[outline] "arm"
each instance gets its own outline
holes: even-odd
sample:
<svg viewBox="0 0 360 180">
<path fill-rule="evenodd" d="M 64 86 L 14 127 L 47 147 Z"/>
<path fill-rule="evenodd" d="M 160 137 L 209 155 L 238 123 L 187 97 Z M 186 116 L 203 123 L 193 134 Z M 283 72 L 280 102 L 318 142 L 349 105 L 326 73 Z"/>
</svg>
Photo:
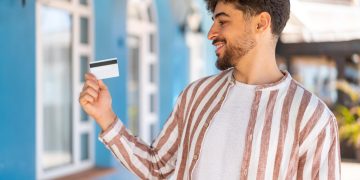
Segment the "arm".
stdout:
<svg viewBox="0 0 360 180">
<path fill-rule="evenodd" d="M 298 169 L 297 179 L 309 179 L 307 178 L 316 179 L 324 179 L 335 180 L 341 179 L 340 165 L 341 161 L 339 144 L 337 123 L 335 117 L 331 116 L 325 127 L 320 130 L 319 133 L 315 133 L 315 138 L 308 142 L 312 143 L 304 143 L 304 147 L 300 145 L 300 156 L 299 160 Z"/>
<path fill-rule="evenodd" d="M 125 167 L 142 179 L 165 179 L 174 172 L 177 153 L 180 140 L 179 127 L 179 123 L 181 120 L 179 116 L 179 110 L 180 102 L 177 102 L 174 111 L 173 111 L 165 124 L 163 130 L 150 147 L 138 138 L 133 136 L 130 131 L 126 129 L 122 122 L 118 119 L 111 124 L 109 128 L 102 133 L 99 138 L 106 146 Z"/>
<path fill-rule="evenodd" d="M 174 172 L 176 159 L 181 135 L 180 131 L 183 119 L 183 111 L 186 98 L 183 98 L 183 92 L 179 97 L 173 111 L 165 124 L 163 129 L 152 145 L 149 146 L 131 134 L 131 133 L 116 116 L 111 107 L 111 96 L 106 86 L 101 80 L 97 80 L 92 74 L 85 74 L 86 81 L 83 90 L 80 95 L 79 101 L 83 109 L 91 116 L 92 116 L 103 130 L 99 138 L 120 162 L 128 169 L 142 179 L 165 179 Z"/>
</svg>

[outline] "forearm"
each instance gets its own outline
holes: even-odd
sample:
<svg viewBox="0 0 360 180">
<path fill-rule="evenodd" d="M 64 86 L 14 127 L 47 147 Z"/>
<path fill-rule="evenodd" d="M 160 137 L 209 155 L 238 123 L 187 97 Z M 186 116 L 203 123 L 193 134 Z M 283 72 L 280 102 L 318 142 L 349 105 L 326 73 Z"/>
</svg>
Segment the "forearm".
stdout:
<svg viewBox="0 0 360 180">
<path fill-rule="evenodd" d="M 163 143 L 155 143 L 153 147 L 146 144 L 139 138 L 132 135 L 129 130 L 126 129 L 122 122 L 117 118 L 100 136 L 99 138 L 124 166 L 139 177 L 143 179 L 163 179 L 172 173 L 174 169 L 175 162 L 177 150 L 178 142 L 170 137 L 177 137 L 177 127 L 167 132 L 171 133 L 164 133 L 160 135 L 159 139 L 169 139 Z"/>
</svg>

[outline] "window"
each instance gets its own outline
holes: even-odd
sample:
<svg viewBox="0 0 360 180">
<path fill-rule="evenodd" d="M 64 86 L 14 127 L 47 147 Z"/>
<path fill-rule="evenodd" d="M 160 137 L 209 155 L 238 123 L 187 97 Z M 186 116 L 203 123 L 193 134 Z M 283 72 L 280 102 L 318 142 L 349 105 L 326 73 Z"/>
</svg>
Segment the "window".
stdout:
<svg viewBox="0 0 360 180">
<path fill-rule="evenodd" d="M 81 0 L 78 2 L 82 5 L 87 6 L 88 4 L 87 0 Z"/>
<path fill-rule="evenodd" d="M 158 114 L 159 114 L 157 105 L 158 91 L 158 71 L 157 34 L 156 21 L 154 7 L 150 0 L 145 1 L 137 0 L 128 0 L 127 23 L 128 38 L 127 38 L 129 61 L 128 66 L 128 113 L 129 127 L 133 134 L 138 136 L 150 145 L 154 137 L 159 129 L 154 127 L 158 126 Z"/>
<path fill-rule="evenodd" d="M 93 46 L 92 35 L 92 0 L 75 0 L 71 1 L 59 0 L 40 0 L 36 2 L 36 20 L 37 24 L 36 39 L 37 48 L 36 59 L 36 88 L 36 118 L 36 135 L 37 141 L 36 149 L 37 175 L 36 179 L 52 179 L 81 171 L 90 168 L 94 165 L 94 130 L 93 121 L 89 121 L 89 117 L 80 107 L 77 97 L 84 83 L 84 75 L 88 70 L 88 63 L 93 57 L 92 50 Z"/>
<path fill-rule="evenodd" d="M 43 73 L 42 85 L 43 95 L 43 121 L 44 125 L 43 130 L 43 141 L 44 145 L 43 150 L 44 160 L 42 166 L 45 169 L 49 169 L 68 164 L 72 162 L 72 123 L 72 88 L 72 64 L 71 53 L 72 45 L 71 36 L 72 20 L 71 16 L 68 12 L 49 7 L 43 7 L 41 16 L 44 17 L 41 23 L 42 45 L 43 43 L 42 51 L 43 61 L 42 65 Z"/>
<path fill-rule="evenodd" d="M 127 86 L 128 88 L 128 117 L 129 127 L 132 132 L 135 136 L 139 136 L 139 115 L 140 107 L 139 100 L 140 92 L 139 71 L 139 60 L 140 46 L 139 37 L 134 36 L 130 36 L 128 39 L 129 61 L 129 70 L 128 77 L 129 77 Z"/>
<path fill-rule="evenodd" d="M 80 42 L 83 44 L 88 44 L 89 42 L 89 25 L 88 18 L 85 17 L 81 17 L 80 20 Z"/>
</svg>

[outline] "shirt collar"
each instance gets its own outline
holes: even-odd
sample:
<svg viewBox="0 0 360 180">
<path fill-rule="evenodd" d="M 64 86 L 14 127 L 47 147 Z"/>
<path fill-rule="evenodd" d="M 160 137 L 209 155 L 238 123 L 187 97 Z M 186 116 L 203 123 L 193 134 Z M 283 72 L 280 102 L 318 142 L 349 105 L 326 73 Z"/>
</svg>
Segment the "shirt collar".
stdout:
<svg viewBox="0 0 360 180">
<path fill-rule="evenodd" d="M 272 90 L 280 89 L 280 88 L 284 87 L 290 83 L 292 78 L 289 72 L 285 70 L 281 70 L 281 71 L 284 75 L 279 81 L 272 83 L 267 84 L 259 85 L 256 86 L 255 90 L 259 91 Z M 232 68 L 228 70 L 227 71 L 227 79 L 231 86 L 235 85 L 236 80 L 234 76 L 233 75 L 233 68 Z"/>
</svg>

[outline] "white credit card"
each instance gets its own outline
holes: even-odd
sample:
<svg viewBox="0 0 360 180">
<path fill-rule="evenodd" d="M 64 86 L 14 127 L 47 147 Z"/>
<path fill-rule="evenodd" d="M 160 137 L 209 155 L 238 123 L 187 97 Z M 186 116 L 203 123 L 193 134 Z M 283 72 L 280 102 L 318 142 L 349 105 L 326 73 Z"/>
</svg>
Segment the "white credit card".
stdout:
<svg viewBox="0 0 360 180">
<path fill-rule="evenodd" d="M 109 78 L 118 77 L 119 75 L 119 71 L 118 67 L 117 58 L 110 58 L 112 59 L 108 59 L 92 62 L 90 64 L 90 72 L 95 75 L 97 79 L 105 79 Z"/>
</svg>

